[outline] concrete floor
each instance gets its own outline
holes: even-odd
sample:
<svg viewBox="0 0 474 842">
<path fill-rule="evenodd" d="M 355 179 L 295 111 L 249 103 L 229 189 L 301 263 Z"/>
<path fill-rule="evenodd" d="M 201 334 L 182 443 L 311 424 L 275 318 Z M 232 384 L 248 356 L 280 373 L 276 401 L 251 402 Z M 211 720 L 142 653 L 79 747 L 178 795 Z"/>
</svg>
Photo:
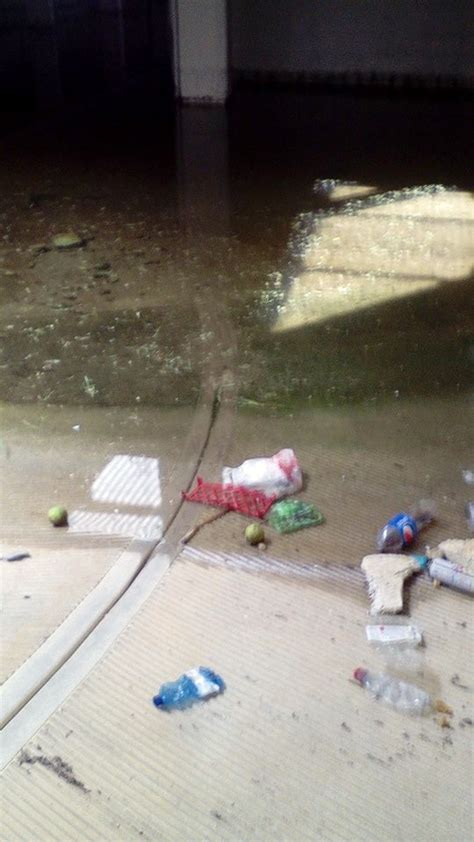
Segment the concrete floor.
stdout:
<svg viewBox="0 0 474 842">
<path fill-rule="evenodd" d="M 470 496 L 460 471 L 472 465 L 472 328 L 473 200 L 463 179 L 464 106 L 342 98 L 277 96 L 238 98 L 227 114 L 191 108 L 166 125 L 134 107 L 47 125 L 4 141 L 0 212 L 6 228 L 0 255 L 2 362 L 2 553 L 25 548 L 32 558 L 2 565 L 5 715 L 4 747 L 6 839 L 415 839 L 464 840 L 470 836 L 470 730 L 473 680 L 467 640 L 473 631 L 469 598 L 419 582 L 410 589 L 407 612 L 425 631 L 426 649 L 402 671 L 454 706 L 453 727 L 444 732 L 433 718 L 418 722 L 374 706 L 348 679 L 357 663 L 384 667 L 363 638 L 368 598 L 357 565 L 373 547 L 376 530 L 390 515 L 428 495 L 436 500 L 440 517 L 420 543 L 468 535 L 463 508 Z M 198 473 L 217 481 L 222 465 L 292 445 L 308 478 L 303 496 L 323 509 L 326 525 L 289 536 L 272 534 L 267 552 L 250 551 L 243 539 L 244 519 L 230 514 L 202 529 L 182 553 L 180 538 L 206 511 L 180 500 Z M 160 501 L 148 506 L 92 500 L 93 483 L 116 455 L 159 459 Z M 207 660 L 224 674 L 228 688 L 224 697 L 181 716 L 161 717 L 149 704 L 161 681 Z M 161 525 L 154 537 L 54 530 L 46 521 L 46 510 L 59 501 L 71 511 L 158 518 Z M 50 243 L 53 235 L 69 229 L 83 237 L 82 247 L 60 252 Z M 54 774 L 54 756 L 73 767 L 74 773 Z M 443 115 L 457 118 L 441 137 L 435 131 Z M 343 139 L 346 126 L 355 125 L 352 150 Z M 410 138 L 412 155 L 399 147 L 404 136 Z"/>
</svg>

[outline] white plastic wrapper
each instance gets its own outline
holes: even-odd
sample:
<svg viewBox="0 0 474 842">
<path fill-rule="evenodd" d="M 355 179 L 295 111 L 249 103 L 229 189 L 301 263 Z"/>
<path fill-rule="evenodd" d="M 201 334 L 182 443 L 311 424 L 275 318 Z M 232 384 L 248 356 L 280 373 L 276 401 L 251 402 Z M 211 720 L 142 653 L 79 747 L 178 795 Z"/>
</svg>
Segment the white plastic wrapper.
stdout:
<svg viewBox="0 0 474 842">
<path fill-rule="evenodd" d="M 247 459 L 239 467 L 225 467 L 222 474 L 223 484 L 229 484 L 263 492 L 268 496 L 275 495 L 278 499 L 293 494 L 301 490 L 303 482 L 302 473 L 293 449 L 287 448 L 281 450 L 270 458 L 262 457 Z"/>
<path fill-rule="evenodd" d="M 420 631 L 416 626 L 408 625 L 397 625 L 367 625 L 366 630 L 367 640 L 372 643 L 379 645 L 409 645 L 414 646 L 421 645 L 422 641 L 422 635 Z"/>
</svg>

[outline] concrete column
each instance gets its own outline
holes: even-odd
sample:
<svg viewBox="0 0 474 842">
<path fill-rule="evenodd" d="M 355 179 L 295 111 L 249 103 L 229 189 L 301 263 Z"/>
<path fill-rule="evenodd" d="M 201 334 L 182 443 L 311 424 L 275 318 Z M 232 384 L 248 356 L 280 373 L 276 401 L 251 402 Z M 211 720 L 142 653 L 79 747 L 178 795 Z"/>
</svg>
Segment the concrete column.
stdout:
<svg viewBox="0 0 474 842">
<path fill-rule="evenodd" d="M 174 76 L 176 97 L 185 102 L 204 102 L 220 104 L 224 103 L 229 93 L 227 29 L 227 0 L 170 0 L 170 8 L 174 47 Z"/>
<path fill-rule="evenodd" d="M 180 216 L 187 234 L 191 236 L 204 233 L 208 236 L 226 236 L 229 232 L 230 225 L 229 202 L 227 110 L 224 108 L 192 107 L 181 107 L 178 114 L 177 127 L 177 166 Z"/>
<path fill-rule="evenodd" d="M 54 6 L 54 0 L 26 0 L 26 12 L 28 28 L 31 34 L 31 57 L 34 75 L 37 102 L 40 107 L 55 107 L 61 105 L 63 98 L 55 23 Z"/>
</svg>

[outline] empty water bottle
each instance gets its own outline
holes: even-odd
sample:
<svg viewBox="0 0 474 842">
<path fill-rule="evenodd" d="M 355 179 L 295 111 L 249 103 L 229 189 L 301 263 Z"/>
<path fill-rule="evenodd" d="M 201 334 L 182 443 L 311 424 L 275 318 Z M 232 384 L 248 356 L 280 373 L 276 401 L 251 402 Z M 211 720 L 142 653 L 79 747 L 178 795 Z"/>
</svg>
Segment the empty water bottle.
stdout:
<svg viewBox="0 0 474 842">
<path fill-rule="evenodd" d="M 377 548 L 379 552 L 385 552 L 396 553 L 403 549 L 410 547 L 416 541 L 419 531 L 434 520 L 436 515 L 435 504 L 430 500 L 422 500 L 414 507 L 406 512 L 399 513 L 389 520 L 385 526 L 379 532 L 377 538 Z"/>
<path fill-rule="evenodd" d="M 153 704 L 166 710 L 187 708 L 195 702 L 221 693 L 225 688 L 224 680 L 211 669 L 201 666 L 190 670 L 175 681 L 164 683 L 160 688 L 158 695 L 154 696 Z"/>
<path fill-rule="evenodd" d="M 430 711 L 434 706 L 431 697 L 423 690 L 414 685 L 397 679 L 385 674 L 375 674 L 360 667 L 353 672 L 354 679 L 363 687 L 370 691 L 375 698 L 381 700 L 402 712 L 420 715 Z"/>
</svg>

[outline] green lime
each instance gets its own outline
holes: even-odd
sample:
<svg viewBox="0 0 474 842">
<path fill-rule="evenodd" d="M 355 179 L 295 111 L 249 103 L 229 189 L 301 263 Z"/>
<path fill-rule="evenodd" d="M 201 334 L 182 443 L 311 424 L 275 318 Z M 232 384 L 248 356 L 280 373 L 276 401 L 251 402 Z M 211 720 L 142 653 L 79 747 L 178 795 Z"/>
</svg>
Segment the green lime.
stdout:
<svg viewBox="0 0 474 842">
<path fill-rule="evenodd" d="M 68 521 L 68 514 L 66 508 L 62 506 L 54 506 L 49 509 L 48 514 L 48 518 L 51 523 L 55 526 L 63 526 L 67 525 Z"/>
<path fill-rule="evenodd" d="M 257 523 L 254 523 L 247 526 L 245 530 L 245 537 L 248 543 L 252 545 L 257 545 L 265 542 L 265 534 L 262 525 Z"/>
</svg>

